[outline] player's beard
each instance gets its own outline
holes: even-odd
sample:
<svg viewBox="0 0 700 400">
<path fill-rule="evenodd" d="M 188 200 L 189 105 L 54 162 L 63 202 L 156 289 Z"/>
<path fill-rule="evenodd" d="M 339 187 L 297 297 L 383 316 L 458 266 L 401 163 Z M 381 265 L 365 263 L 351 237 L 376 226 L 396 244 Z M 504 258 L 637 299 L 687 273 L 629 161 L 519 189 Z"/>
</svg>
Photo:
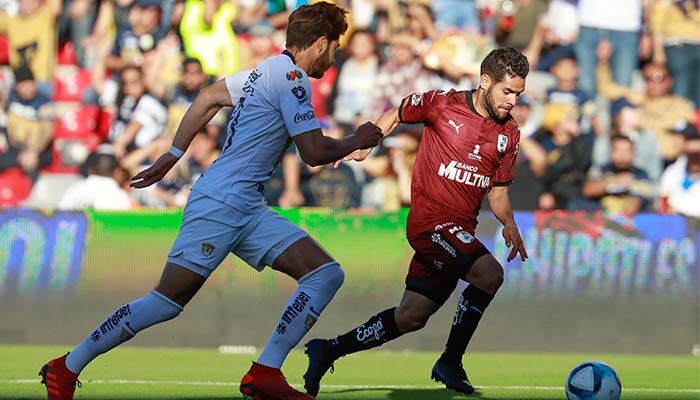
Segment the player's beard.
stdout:
<svg viewBox="0 0 700 400">
<path fill-rule="evenodd" d="M 508 117 L 508 113 L 505 113 L 503 116 L 499 115 L 499 110 L 493 98 L 492 89 L 493 89 L 493 85 L 486 90 L 485 95 L 482 101 L 482 107 L 487 110 L 488 115 L 498 123 L 502 123 L 506 121 Z"/>
<path fill-rule="evenodd" d="M 332 64 L 332 60 L 329 55 L 330 47 L 328 47 L 313 63 L 311 69 L 311 74 L 308 76 L 318 79 L 322 78 L 325 72 L 329 69 Z"/>
</svg>

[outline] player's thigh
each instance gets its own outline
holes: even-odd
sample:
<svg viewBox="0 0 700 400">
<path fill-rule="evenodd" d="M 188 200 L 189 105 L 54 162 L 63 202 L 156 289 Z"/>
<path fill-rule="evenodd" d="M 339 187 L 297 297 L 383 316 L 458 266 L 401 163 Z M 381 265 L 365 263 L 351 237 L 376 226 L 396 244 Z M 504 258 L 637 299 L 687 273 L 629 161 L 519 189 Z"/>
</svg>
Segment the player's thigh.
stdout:
<svg viewBox="0 0 700 400">
<path fill-rule="evenodd" d="M 295 242 L 285 250 L 277 257 L 272 265 L 273 269 L 283 272 L 297 280 L 304 275 L 320 266 L 335 260 L 322 248 L 320 244 L 311 237 L 307 236 Z"/>
<path fill-rule="evenodd" d="M 423 295 L 441 305 L 447 300 L 456 287 L 458 280 L 464 277 L 468 274 L 476 260 L 489 252 L 481 242 L 472 235 L 455 225 L 450 225 L 431 232 L 427 232 L 409 238 L 409 242 L 415 251 L 406 280 L 406 289 Z"/>
<path fill-rule="evenodd" d="M 316 268 L 333 260 L 327 252 L 301 228 L 271 210 L 267 209 L 256 216 L 255 223 L 248 226 L 244 237 L 234 248 L 234 253 L 256 269 L 261 270 L 266 266 L 270 266 L 297 279 Z"/>
<path fill-rule="evenodd" d="M 243 234 L 242 224 L 239 219 L 244 217 L 236 214 L 230 206 L 193 191 L 183 214 L 183 222 L 178 235 L 168 255 L 168 263 L 180 266 L 206 278 L 217 268 L 229 253 Z"/>
</svg>

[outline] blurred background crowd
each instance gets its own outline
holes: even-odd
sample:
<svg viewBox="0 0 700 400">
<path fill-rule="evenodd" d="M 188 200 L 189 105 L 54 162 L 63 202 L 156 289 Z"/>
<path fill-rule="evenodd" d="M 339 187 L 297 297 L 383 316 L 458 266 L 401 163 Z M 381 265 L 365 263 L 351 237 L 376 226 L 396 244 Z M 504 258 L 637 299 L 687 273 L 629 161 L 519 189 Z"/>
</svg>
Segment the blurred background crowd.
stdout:
<svg viewBox="0 0 700 400">
<path fill-rule="evenodd" d="M 325 134 L 341 138 L 361 123 L 374 119 L 412 92 L 439 89 L 469 90 L 477 86 L 480 61 L 493 47 L 515 46 L 529 58 L 531 68 L 526 91 L 511 112 L 521 127 L 520 154 L 511 198 L 515 210 L 601 210 L 623 216 L 652 212 L 700 216 L 700 136 L 697 129 L 700 100 L 700 3 L 696 0 L 338 0 L 349 12 L 351 26 L 334 65 L 321 80 L 312 80 L 312 102 Z M 184 157 L 163 181 L 146 190 L 129 190 L 129 178 L 167 151 L 180 119 L 201 88 L 226 75 L 249 69 L 283 49 L 287 15 L 306 0 L 0 0 L 0 206 L 56 209 L 126 209 L 144 207 L 183 207 L 193 182 L 218 155 L 226 136 L 227 110 L 223 110 L 197 136 Z M 390 211 L 409 206 L 411 172 L 423 127 L 403 124 L 362 163 L 343 163 L 338 169 L 304 165 L 292 146 L 269 182 L 266 195 L 271 206 L 353 207 Z"/>
</svg>

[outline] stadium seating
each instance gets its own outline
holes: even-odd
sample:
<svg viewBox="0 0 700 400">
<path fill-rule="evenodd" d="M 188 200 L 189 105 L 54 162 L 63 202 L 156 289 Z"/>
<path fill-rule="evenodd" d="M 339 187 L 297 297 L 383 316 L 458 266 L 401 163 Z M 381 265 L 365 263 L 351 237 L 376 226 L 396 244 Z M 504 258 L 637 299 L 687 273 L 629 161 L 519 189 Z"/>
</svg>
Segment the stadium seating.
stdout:
<svg viewBox="0 0 700 400">
<path fill-rule="evenodd" d="M 72 67 L 58 66 L 54 75 L 54 87 L 53 100 L 57 102 L 78 102 L 82 101 L 84 91 L 92 86 L 90 69 L 80 69 L 76 67 Z"/>
<path fill-rule="evenodd" d="M 13 167 L 1 172 L 0 173 L 0 207 L 5 208 L 18 206 L 20 202 L 27 198 L 31 192 L 32 182 L 23 172 L 20 167 Z"/>
</svg>

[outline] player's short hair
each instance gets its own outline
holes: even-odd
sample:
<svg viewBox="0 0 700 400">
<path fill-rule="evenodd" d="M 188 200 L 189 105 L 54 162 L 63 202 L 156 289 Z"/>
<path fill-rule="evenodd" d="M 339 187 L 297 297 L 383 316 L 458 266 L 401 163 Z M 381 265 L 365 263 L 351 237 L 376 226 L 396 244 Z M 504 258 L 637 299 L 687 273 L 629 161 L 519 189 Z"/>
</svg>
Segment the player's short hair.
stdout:
<svg viewBox="0 0 700 400">
<path fill-rule="evenodd" d="M 347 31 L 348 25 L 346 18 L 347 10 L 327 2 L 323 1 L 309 5 L 304 5 L 298 8 L 291 13 L 288 19 L 286 38 L 286 48 L 306 49 L 319 38 L 325 36 L 329 41 L 333 41 L 337 40 Z"/>
<path fill-rule="evenodd" d="M 526 78 L 529 72 L 529 63 L 526 57 L 517 49 L 510 47 L 504 47 L 492 50 L 484 59 L 481 64 L 480 69 L 480 74 L 486 74 L 495 82 L 502 82 L 506 76 L 515 77 Z"/>
</svg>

